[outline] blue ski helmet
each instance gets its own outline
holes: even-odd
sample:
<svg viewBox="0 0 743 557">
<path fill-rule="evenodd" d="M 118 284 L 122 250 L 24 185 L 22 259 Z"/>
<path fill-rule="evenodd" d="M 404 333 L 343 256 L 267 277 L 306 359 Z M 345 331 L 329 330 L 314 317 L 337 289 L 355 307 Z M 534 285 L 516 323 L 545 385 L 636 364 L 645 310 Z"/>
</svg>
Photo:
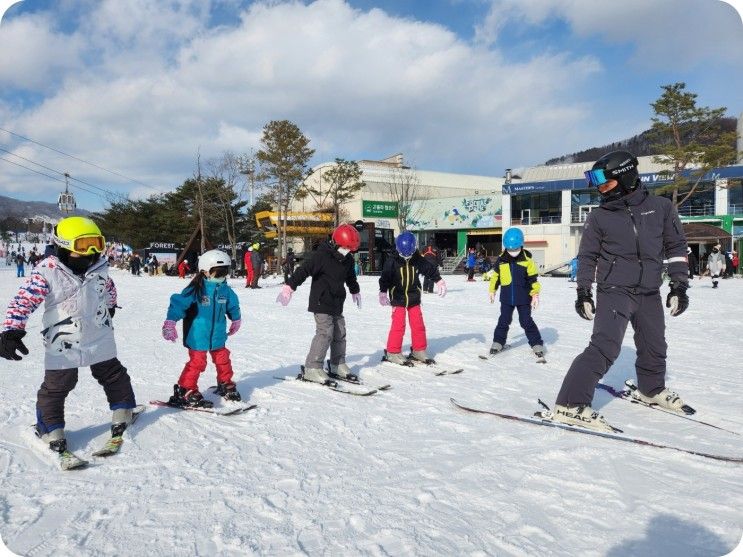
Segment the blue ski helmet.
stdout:
<svg viewBox="0 0 743 557">
<path fill-rule="evenodd" d="M 417 246 L 416 238 L 410 231 L 404 231 L 398 235 L 395 241 L 396 248 L 402 257 L 407 258 L 411 257 L 415 253 Z"/>
<path fill-rule="evenodd" d="M 520 229 L 516 228 L 509 228 L 503 236 L 503 245 L 506 250 L 516 250 L 522 248 L 524 243 L 524 237 L 523 233 Z"/>
</svg>

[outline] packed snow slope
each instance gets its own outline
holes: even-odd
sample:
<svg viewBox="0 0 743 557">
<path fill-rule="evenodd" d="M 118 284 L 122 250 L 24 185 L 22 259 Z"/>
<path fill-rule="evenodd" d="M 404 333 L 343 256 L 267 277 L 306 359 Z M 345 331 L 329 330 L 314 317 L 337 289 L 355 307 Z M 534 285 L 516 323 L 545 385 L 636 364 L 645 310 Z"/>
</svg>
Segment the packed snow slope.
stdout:
<svg viewBox="0 0 743 557">
<path fill-rule="evenodd" d="M 499 307 L 487 303 L 487 284 L 447 275 L 448 296 L 424 295 L 423 304 L 431 354 L 445 366 L 465 367 L 461 375 L 435 377 L 425 369 L 405 370 L 378 366 L 389 328 L 390 310 L 377 304 L 377 279 L 361 276 L 362 309 L 347 302 L 348 361 L 368 383 L 390 382 L 393 389 L 368 397 L 353 397 L 310 384 L 274 379 L 298 373 L 314 332 L 314 319 L 306 310 L 310 283 L 300 286 L 288 308 L 275 304 L 280 279 L 263 281 L 263 290 L 246 290 L 240 280 L 229 281 L 240 297 L 244 325 L 229 342 L 240 393 L 260 408 L 243 416 L 227 417 L 150 407 L 128 433 L 121 453 L 80 471 L 61 472 L 32 435 L 36 392 L 44 376 L 39 311 L 30 319 L 26 343 L 32 353 L 21 361 L 0 363 L 0 535 L 10 549 L 19 555 L 137 555 L 160 556 L 213 555 L 589 555 L 718 556 L 737 546 L 743 529 L 743 466 L 694 456 L 463 412 L 450 405 L 450 397 L 477 407 L 528 416 L 538 409 L 537 398 L 552 404 L 567 367 L 588 342 L 592 324 L 574 314 L 575 289 L 564 279 L 543 278 L 541 305 L 535 315 L 547 347 L 548 364 L 538 365 L 517 322 L 511 327 L 510 348 L 491 362 L 476 357 L 488 350 Z M 678 318 L 667 318 L 669 385 L 698 410 L 697 417 L 742 433 L 740 347 L 743 280 L 724 280 L 716 291 L 707 279 L 693 281 L 690 310 Z M 170 296 L 187 283 L 172 277 L 136 277 L 113 269 L 121 307 L 114 318 L 120 359 L 128 367 L 139 403 L 168 397 L 186 359 L 186 349 L 159 336 Z M 706 452 L 743 457 L 743 438 L 625 402 L 598 391 L 593 404 L 613 423 L 635 437 Z M 78 384 L 67 400 L 67 432 L 70 449 L 86 458 L 106 440 L 110 417 L 103 391 L 84 368 Z M 634 351 L 630 329 L 621 355 L 604 380 L 617 388 L 634 375 Z M 13 268 L 0 270 L 0 298 L 3 308 L 20 283 Z M 212 363 L 199 381 L 203 392 L 216 381 Z"/>
</svg>

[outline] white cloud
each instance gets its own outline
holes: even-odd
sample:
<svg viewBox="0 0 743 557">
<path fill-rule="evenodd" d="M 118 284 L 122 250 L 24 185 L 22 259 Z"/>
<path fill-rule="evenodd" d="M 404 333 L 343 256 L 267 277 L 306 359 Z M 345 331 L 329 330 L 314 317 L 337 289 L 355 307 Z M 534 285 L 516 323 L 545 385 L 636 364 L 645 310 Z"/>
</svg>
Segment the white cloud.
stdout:
<svg viewBox="0 0 743 557">
<path fill-rule="evenodd" d="M 54 31 L 52 27 L 52 22 L 50 16 L 31 16 L 11 20 L 3 23 L 0 34 L 0 89 L 9 90 L 16 88 L 48 92 L 63 73 L 80 67 L 80 52 L 83 45 L 78 37 L 67 36 Z"/>
<path fill-rule="evenodd" d="M 401 151 L 420 168 L 500 175 L 504 167 L 539 163 L 551 156 L 607 141 L 606 130 L 595 129 L 594 107 L 576 92 L 603 68 L 597 57 L 557 52 L 536 53 L 529 61 L 507 62 L 497 50 L 467 43 L 440 25 L 393 17 L 380 10 L 356 11 L 341 0 L 319 0 L 307 5 L 298 2 L 254 4 L 242 13 L 238 26 L 207 28 L 209 3 L 197 0 L 159 2 L 106 0 L 90 4 L 90 14 L 70 37 L 43 27 L 38 17 L 14 19 L 15 27 L 34 25 L 41 35 L 38 51 L 49 68 L 56 48 L 73 48 L 69 66 L 57 68 L 62 85 L 37 105 L 14 114 L 0 96 L 2 126 L 161 188 L 174 187 L 192 174 L 198 151 L 204 160 L 226 150 L 242 153 L 257 148 L 263 126 L 272 119 L 291 119 L 309 136 L 319 159 L 382 156 Z M 20 182 L 43 191 L 57 191 L 60 185 L 3 168 L 0 191 Z M 68 160 L 54 160 L 92 183 L 116 185 L 120 180 Z M 554 9 L 555 2 L 541 2 L 525 14 L 535 22 Z M 44 89 L 39 80 L 15 78 L 14 86 Z M 137 185 L 121 186 L 136 195 L 152 191 Z M 621 130 L 636 130 L 637 121 L 621 122 Z M 36 148 L 37 161 L 49 160 L 49 153 Z M 24 75 L 14 63 L 8 75 Z M 495 8 L 514 9 L 501 2 Z"/>
<path fill-rule="evenodd" d="M 537 26 L 557 17 L 567 22 L 578 37 L 593 38 L 608 45 L 622 43 L 633 45 L 635 52 L 632 63 L 654 69 L 667 69 L 671 66 L 676 69 L 697 67 L 712 60 L 718 63 L 743 64 L 743 28 L 740 17 L 733 6 L 717 0 L 624 0 L 620 2 L 596 2 L 581 0 L 493 0 L 486 19 L 477 29 L 478 40 L 492 45 L 505 25 L 517 25 L 521 22 Z"/>
</svg>

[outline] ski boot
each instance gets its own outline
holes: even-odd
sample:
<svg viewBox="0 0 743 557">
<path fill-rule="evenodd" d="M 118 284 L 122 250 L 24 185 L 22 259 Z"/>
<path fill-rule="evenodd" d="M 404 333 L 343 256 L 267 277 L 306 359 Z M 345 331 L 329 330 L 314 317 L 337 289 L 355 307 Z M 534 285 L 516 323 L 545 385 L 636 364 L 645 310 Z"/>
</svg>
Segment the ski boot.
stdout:
<svg viewBox="0 0 743 557">
<path fill-rule="evenodd" d="M 649 396 L 645 395 L 636 388 L 630 390 L 632 399 L 636 400 L 641 403 L 652 406 L 655 406 L 681 414 L 692 414 L 696 411 L 684 403 L 677 393 L 665 388 L 653 396 Z"/>
<path fill-rule="evenodd" d="M 220 383 L 218 382 L 215 390 L 214 391 L 217 395 L 222 396 L 224 400 L 229 401 L 233 401 L 237 402 L 242 400 L 239 392 L 237 391 L 235 382 L 231 382 Z"/>
<path fill-rule="evenodd" d="M 605 419 L 604 417 L 587 405 L 555 405 L 551 418 L 555 421 L 570 425 L 582 427 L 596 431 L 607 432 L 614 432 L 615 430 Z"/>
<path fill-rule="evenodd" d="M 546 363 L 545 354 L 545 350 L 543 345 L 533 345 L 532 349 L 534 353 L 537 358 L 537 363 Z"/>
<path fill-rule="evenodd" d="M 359 382 L 359 379 L 357 375 L 353 374 L 348 366 L 345 362 L 340 362 L 336 364 L 329 363 L 329 376 L 332 378 L 338 378 L 338 379 L 350 382 Z"/>
<path fill-rule="evenodd" d="M 59 428 L 47 433 L 43 434 L 40 432 L 37 425 L 36 430 L 36 435 L 45 443 L 47 443 L 50 450 L 60 454 L 64 453 L 67 449 L 65 434 L 63 428 Z"/>
<path fill-rule="evenodd" d="M 425 350 L 412 350 L 408 358 L 411 360 L 431 365 L 435 364 L 435 359 L 429 358 Z"/>
<path fill-rule="evenodd" d="M 385 351 L 385 355 L 383 360 L 396 364 L 400 365 L 407 366 L 411 365 L 407 358 L 404 357 L 402 353 L 393 353 Z"/>
<path fill-rule="evenodd" d="M 205 400 L 202 394 L 196 389 L 189 390 L 175 383 L 174 388 L 174 395 L 170 397 L 168 404 L 178 407 L 198 407 L 209 408 L 213 407 L 213 403 L 211 401 Z"/>
<path fill-rule="evenodd" d="M 319 368 L 306 368 L 302 367 L 302 372 L 299 377 L 301 380 L 319 383 L 325 385 L 334 385 L 335 383 L 323 369 Z"/>
<path fill-rule="evenodd" d="M 491 346 L 490 351 L 490 355 L 494 355 L 499 353 L 504 349 L 504 345 L 498 342 L 494 341 Z"/>
<path fill-rule="evenodd" d="M 112 414 L 111 437 L 120 437 L 132 421 L 133 409 L 115 409 Z"/>
</svg>

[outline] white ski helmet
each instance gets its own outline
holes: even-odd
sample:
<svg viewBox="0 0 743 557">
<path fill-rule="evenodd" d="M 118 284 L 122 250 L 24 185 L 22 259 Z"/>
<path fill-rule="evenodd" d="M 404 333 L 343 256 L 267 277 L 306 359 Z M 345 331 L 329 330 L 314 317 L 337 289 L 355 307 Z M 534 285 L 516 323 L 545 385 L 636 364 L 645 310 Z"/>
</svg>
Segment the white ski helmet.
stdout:
<svg viewBox="0 0 743 557">
<path fill-rule="evenodd" d="M 202 253 L 198 260 L 198 267 L 199 271 L 204 271 L 208 272 L 215 267 L 229 267 L 231 263 L 230 257 L 224 252 L 220 250 L 210 250 Z"/>
</svg>

